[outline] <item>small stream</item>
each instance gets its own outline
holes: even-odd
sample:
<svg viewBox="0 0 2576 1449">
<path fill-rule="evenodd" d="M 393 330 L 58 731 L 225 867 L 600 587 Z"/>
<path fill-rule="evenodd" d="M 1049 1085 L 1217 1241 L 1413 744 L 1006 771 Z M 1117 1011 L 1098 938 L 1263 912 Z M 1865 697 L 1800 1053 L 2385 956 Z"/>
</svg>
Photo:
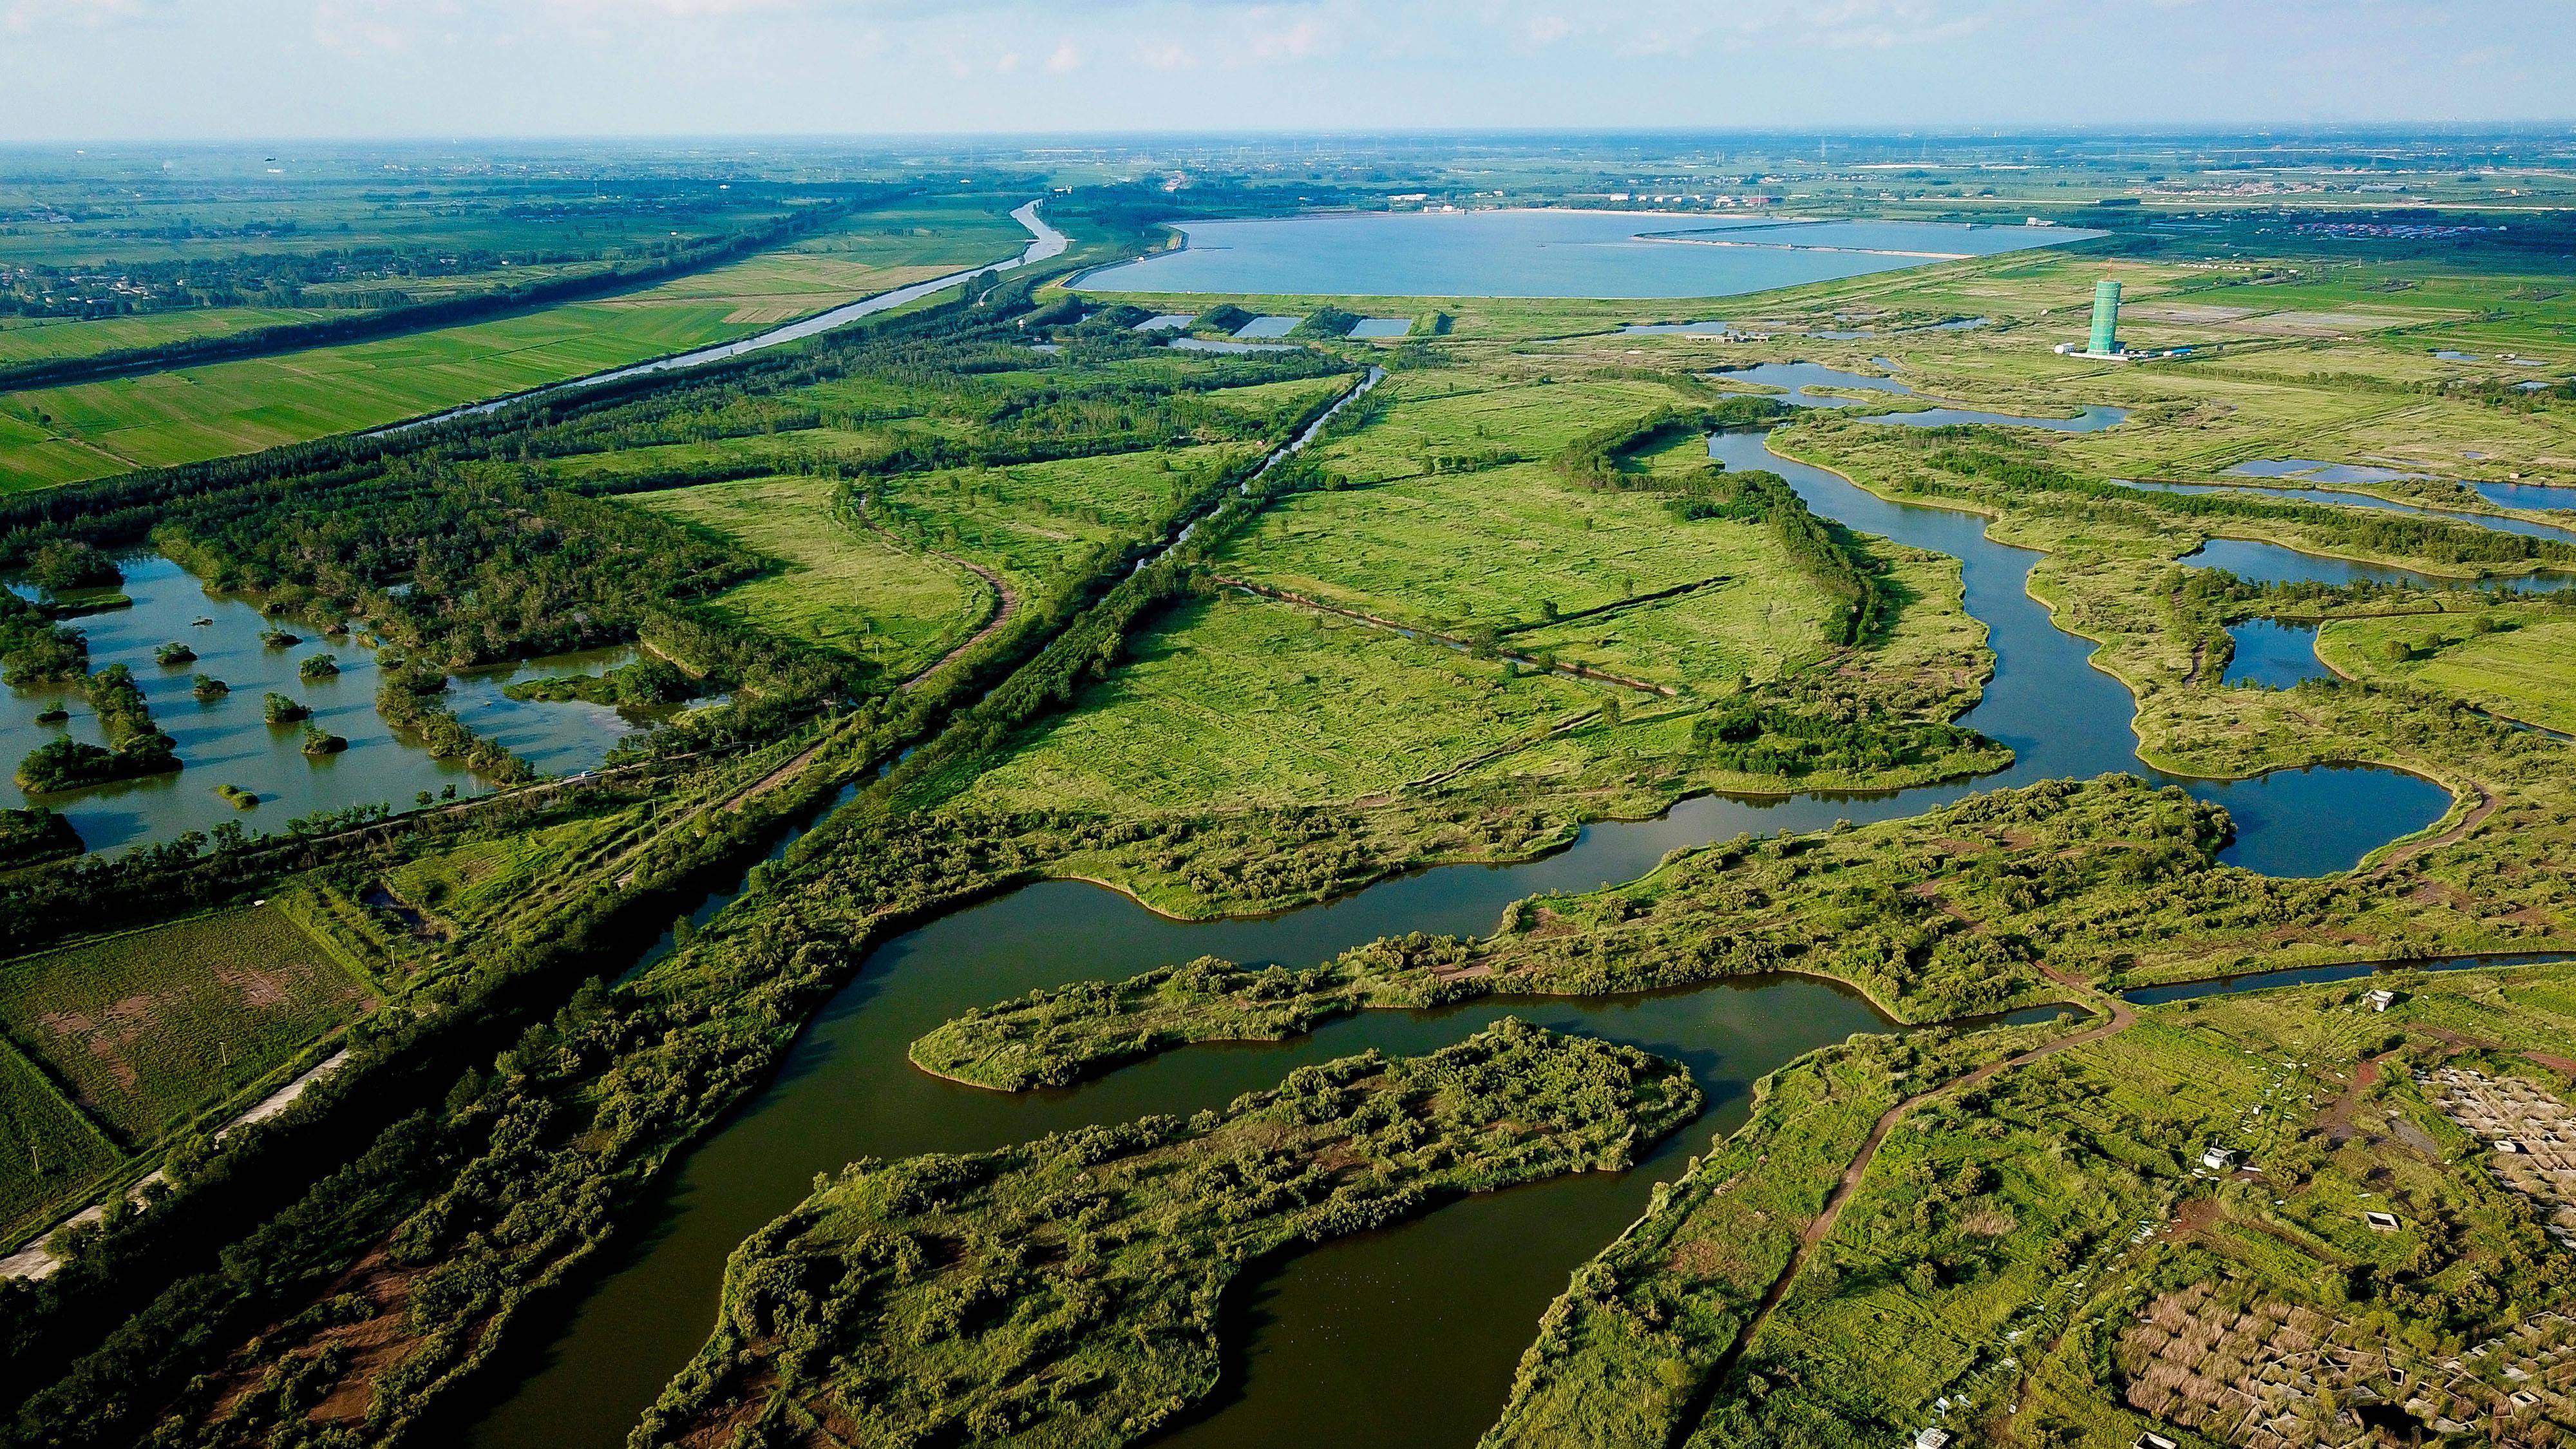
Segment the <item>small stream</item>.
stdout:
<svg viewBox="0 0 2576 1449">
<path fill-rule="evenodd" d="M 859 1157 L 983 1150 L 1078 1125 L 1220 1104 L 1304 1064 L 1367 1048 L 1416 1053 L 1460 1038 L 1507 1013 L 1635 1044 L 1689 1064 L 1712 1107 L 1630 1173 L 1577 1176 L 1468 1199 L 1398 1227 L 1337 1242 L 1262 1273 L 1239 1293 L 1227 1392 L 1200 1417 L 1156 1442 L 1196 1449 L 1280 1449 L 1326 1443 L 1461 1449 L 1491 1423 L 1539 1314 L 1580 1265 L 1641 1212 L 1654 1183 L 1744 1119 L 1753 1081 L 1804 1052 L 1855 1033 L 1894 1029 L 1863 998 L 1836 983 L 1762 977 L 1626 998 L 1477 1003 L 1438 1012 L 1361 1012 L 1291 1043 L 1175 1050 L 1072 1090 L 1005 1096 L 934 1079 L 908 1066 L 908 1042 L 965 1009 L 1070 980 L 1113 979 L 1201 954 L 1302 966 L 1399 931 L 1489 933 L 1508 903 L 1537 892 L 1588 889 L 1644 875 L 1669 851 L 1750 832 L 1800 831 L 1914 815 L 1987 788 L 2116 771 L 2144 774 L 2227 806 L 2239 826 L 2227 862 L 2276 875 L 2330 874 L 2442 816 L 2450 797 L 2431 782 L 2377 767 L 2318 767 L 2233 782 L 2170 779 L 2137 761 L 2129 692 L 2091 665 L 2092 644 L 2058 631 L 2024 586 L 2037 553 L 1991 542 L 1976 515 L 1885 502 L 1830 473 L 1771 454 L 1760 431 L 1713 436 L 1712 457 L 1781 472 L 1820 515 L 1962 560 L 1968 610 L 1988 625 L 1997 673 L 1966 723 L 2014 747 L 2015 763 L 1992 778 L 1869 795 L 1690 798 L 1654 820 L 1594 823 L 1559 853 L 1515 866 L 1443 866 L 1380 882 L 1344 898 L 1271 917 L 1183 924 L 1087 883 L 1043 882 L 964 908 L 882 945 L 797 1042 L 775 1080 L 689 1153 L 550 1325 L 524 1376 L 471 1431 L 476 1449 L 612 1449 L 710 1329 L 726 1254 L 809 1192 L 812 1177 Z M 1809 368 L 1797 383 L 1899 391 L 1890 381 Z M 2118 421 L 2113 409 L 2059 420 L 1976 419 L 2089 430 Z"/>
</svg>

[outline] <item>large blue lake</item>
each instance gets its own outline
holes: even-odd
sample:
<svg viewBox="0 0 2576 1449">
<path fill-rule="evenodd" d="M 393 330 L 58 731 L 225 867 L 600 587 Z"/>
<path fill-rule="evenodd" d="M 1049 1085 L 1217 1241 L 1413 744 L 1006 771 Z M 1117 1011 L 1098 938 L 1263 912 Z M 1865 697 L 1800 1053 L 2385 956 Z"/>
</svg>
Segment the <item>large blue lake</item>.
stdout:
<svg viewBox="0 0 2576 1449">
<path fill-rule="evenodd" d="M 1085 290 L 1276 295 L 1495 296 L 1594 298 L 1674 298 L 1731 295 L 1922 265 L 1940 256 L 1981 256 L 2085 239 L 2101 233 L 2075 229 L 1858 221 L 1802 223 L 1657 213 L 1563 210 L 1496 210 L 1454 213 L 1373 213 L 1173 224 L 1188 238 L 1186 248 L 1096 270 L 1078 281 Z"/>
</svg>

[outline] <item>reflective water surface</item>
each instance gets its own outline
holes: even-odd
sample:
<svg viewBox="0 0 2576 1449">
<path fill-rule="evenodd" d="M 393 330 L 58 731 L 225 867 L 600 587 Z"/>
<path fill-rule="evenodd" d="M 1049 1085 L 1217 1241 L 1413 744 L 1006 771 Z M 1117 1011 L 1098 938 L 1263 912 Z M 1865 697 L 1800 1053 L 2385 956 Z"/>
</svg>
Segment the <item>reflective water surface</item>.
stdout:
<svg viewBox="0 0 2576 1449">
<path fill-rule="evenodd" d="M 373 706 L 380 670 L 360 631 L 334 639 L 307 623 L 266 619 L 248 598 L 207 594 L 195 576 L 153 553 L 120 560 L 132 606 L 69 620 L 88 635 L 92 670 L 125 663 L 145 697 L 157 726 L 173 737 L 184 769 L 175 774 L 44 796 L 29 796 L 12 780 L 0 789 L 0 803 L 41 804 L 64 813 L 92 851 L 166 840 L 235 820 L 254 833 L 282 830 L 292 817 L 382 802 L 407 809 L 420 791 L 477 795 L 490 787 L 467 772 L 395 737 Z M 593 768 L 637 724 L 597 705 L 508 701 L 500 690 L 511 677 L 603 672 L 631 659 L 628 651 L 598 651 L 462 677 L 451 683 L 447 703 L 472 727 L 499 740 L 546 774 Z M 51 686 L 0 692 L 0 769 L 12 770 L 29 751 L 61 734 L 103 745 L 97 720 L 81 691 Z M 284 693 L 310 709 L 313 723 L 350 741 L 345 753 L 305 757 L 301 724 L 272 726 L 264 720 L 264 695 Z M 336 658 L 338 674 L 308 681 L 298 673 L 302 661 L 326 652 Z M 259 805 L 241 810 L 214 794 L 226 783 L 257 793 Z M 199 673 L 224 681 L 230 693 L 200 702 L 192 686 Z M 156 652 L 168 643 L 184 644 L 197 655 L 193 661 L 162 666 Z M 273 626 L 301 636 L 301 643 L 278 648 L 262 641 Z M 61 724 L 38 723 L 37 715 L 58 707 L 69 715 Z"/>
<path fill-rule="evenodd" d="M 1085 291 L 1266 295 L 1644 298 L 1721 296 L 1927 264 L 1936 255 L 1986 255 L 2083 239 L 2099 233 L 2065 228 L 1975 227 L 1896 222 L 1780 223 L 1757 219 L 1579 210 L 1492 210 L 1450 213 L 1366 213 L 1172 223 L 1188 240 L 1184 248 L 1094 270 L 1078 280 Z M 1692 239 L 1649 236 L 1685 230 L 1698 234 Z M 1710 239 L 1741 241 L 1742 245 L 1700 245 Z"/>
<path fill-rule="evenodd" d="M 1777 456 L 1750 430 L 1713 437 L 1712 457 L 1781 472 L 1821 515 L 1963 559 L 1968 609 L 1989 626 L 1997 673 L 1967 723 L 2015 747 L 2016 763 L 1991 778 L 1867 796 L 1688 799 L 1657 820 L 1594 823 L 1567 850 L 1523 865 L 1436 867 L 1276 917 L 1191 924 L 1165 919 L 1108 890 L 1069 881 L 1028 886 L 927 924 L 881 946 L 796 1044 L 785 1067 L 748 1107 L 688 1153 L 643 1217 L 551 1326 L 531 1373 L 471 1434 L 479 1449 L 611 1449 L 710 1329 L 726 1254 L 809 1191 L 811 1176 L 861 1156 L 976 1150 L 1079 1124 L 1220 1104 L 1242 1090 L 1274 1084 L 1291 1066 L 1372 1046 L 1409 1053 L 1455 1039 L 1506 1013 L 1634 1043 L 1688 1063 L 1713 1105 L 1636 1171 L 1561 1179 L 1456 1203 L 1407 1224 L 1330 1245 L 1260 1273 L 1234 1303 L 1239 1351 L 1222 1401 L 1162 1442 L 1211 1449 L 1358 1443 L 1462 1449 L 1493 1419 L 1538 1316 L 1568 1275 L 1640 1212 L 1654 1183 L 1742 1119 L 1751 1082 L 1808 1048 L 1889 1025 L 1864 1001 L 1837 985 L 1795 978 L 1754 979 L 1614 1000 L 1479 1003 L 1443 1012 L 1362 1012 L 1292 1043 L 1172 1051 L 1073 1091 L 1009 1096 L 974 1091 L 912 1071 L 903 1055 L 909 1040 L 965 1009 L 1067 980 L 1110 979 L 1201 954 L 1304 965 L 1392 932 L 1491 932 L 1508 903 L 1538 891 L 1587 889 L 1645 874 L 1669 851 L 1751 831 L 1801 830 L 1909 815 L 1999 785 L 2140 768 L 2127 690 L 2090 665 L 2091 644 L 2057 630 L 2023 587 L 2036 554 L 1991 542 L 1973 515 L 1886 503 L 1828 472 Z M 2390 770 L 2322 767 L 2238 782 L 2174 781 L 2236 816 L 2228 862 L 2284 876 L 2330 872 L 2438 818 L 2449 803 L 2440 787 Z M 1817 384 L 1869 386 L 1844 374 Z"/>
</svg>

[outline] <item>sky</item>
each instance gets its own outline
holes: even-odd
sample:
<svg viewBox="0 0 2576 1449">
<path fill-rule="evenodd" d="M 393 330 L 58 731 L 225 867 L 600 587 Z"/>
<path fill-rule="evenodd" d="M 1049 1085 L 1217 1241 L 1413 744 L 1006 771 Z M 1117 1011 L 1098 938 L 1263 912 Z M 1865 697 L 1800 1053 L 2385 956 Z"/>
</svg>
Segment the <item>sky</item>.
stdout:
<svg viewBox="0 0 2576 1449">
<path fill-rule="evenodd" d="M 1564 128 L 1937 128 L 2576 120 L 2576 0 L 1283 0 L 249 0 L 0 0 L 0 142 L 329 138 Z"/>
</svg>

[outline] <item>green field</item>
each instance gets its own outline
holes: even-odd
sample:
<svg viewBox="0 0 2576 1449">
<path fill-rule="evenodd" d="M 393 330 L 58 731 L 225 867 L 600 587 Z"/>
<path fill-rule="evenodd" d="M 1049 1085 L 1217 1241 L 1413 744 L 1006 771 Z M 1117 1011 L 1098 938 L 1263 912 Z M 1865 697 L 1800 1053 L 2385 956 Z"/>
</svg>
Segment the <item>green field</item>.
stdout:
<svg viewBox="0 0 2576 1449">
<path fill-rule="evenodd" d="M 870 502 L 871 515 L 895 532 L 924 546 L 950 551 L 995 570 L 1021 590 L 1044 589 L 1097 566 L 1099 560 L 1148 538 L 1209 481 L 1258 457 L 1257 444 L 1217 444 L 987 468 L 936 471 L 887 479 Z M 1280 385 L 1298 390 L 1247 401 L 1240 409 L 1248 420 L 1261 418 L 1278 399 L 1313 395 L 1317 383 Z"/>
<path fill-rule="evenodd" d="M 621 836 L 637 819 L 636 812 L 627 811 L 476 843 L 412 860 L 385 874 L 384 886 L 403 903 L 468 931 L 484 928 L 526 902 L 527 896 L 567 870 L 586 864 L 597 849 Z"/>
<path fill-rule="evenodd" d="M 709 484 L 637 496 L 636 503 L 736 540 L 781 562 L 779 571 L 721 594 L 713 605 L 760 628 L 869 660 L 890 677 L 902 678 L 930 663 L 979 625 L 995 605 L 988 588 L 961 566 L 917 553 L 848 516 L 834 505 L 843 484 L 824 478 L 784 477 Z"/>
<path fill-rule="evenodd" d="M 318 320 L 336 314 L 323 308 L 211 307 L 90 320 L 0 317 L 0 364 L 70 357 L 161 345 L 181 339 L 227 335 L 248 330 Z"/>
<path fill-rule="evenodd" d="M 2339 672 L 2355 678 L 2403 682 L 2437 690 L 2510 718 L 2565 732 L 2576 732 L 2576 622 L 2548 613 L 2506 609 L 2483 615 L 2349 619 L 2333 621 L 2320 632 L 2318 656 Z M 2411 651 L 2404 660 L 2391 657 L 2391 645 Z M 2477 627 L 2481 622 L 2502 627 L 2488 633 Z"/>
<path fill-rule="evenodd" d="M 1441 772 L 1597 711 L 1611 692 L 1549 676 L 1506 677 L 1505 667 L 1378 629 L 1278 603 L 1225 594 L 1183 607 L 1131 646 L 1128 663 L 977 781 L 968 799 L 1000 807 L 1091 807 L 1125 813 L 1179 808 L 1218 809 L 1296 801 L 1348 800 Z"/>
<path fill-rule="evenodd" d="M 0 1242 L 6 1242 L 78 1199 L 91 1183 L 121 1160 L 118 1150 L 101 1129 L 68 1100 L 40 1070 L 7 1041 L 0 1041 L 0 1162 L 8 1165 L 0 1170 Z"/>
<path fill-rule="evenodd" d="M 1825 645 L 1829 600 L 1787 567 L 1759 525 L 1713 520 L 1678 522 L 1654 495 L 1566 488 L 1543 464 L 1519 464 L 1470 475 L 1419 479 L 1291 499 L 1223 558 L 1221 566 L 1254 581 L 1359 611 L 1462 636 L 1485 626 L 1507 631 L 1510 647 L 1657 683 L 1728 693 L 1740 677 L 1766 680 L 1818 657 Z M 1676 597 L 1622 608 L 1622 602 L 1686 585 L 1706 585 Z M 1556 624 L 1551 616 L 1593 612 L 1599 616 Z"/>
<path fill-rule="evenodd" d="M 663 282 L 639 292 L 412 335 L 0 395 L 0 492 L 256 450 L 386 423 L 742 336 L 769 325 L 964 264 L 995 259 L 1012 249 L 984 211 L 968 212 L 956 235 L 923 236 L 909 220 L 879 236 L 862 231 L 843 237 L 843 249 L 765 254 Z M 1026 234 L 1004 217 L 1001 224 L 1024 240 Z"/>
<path fill-rule="evenodd" d="M 209 915 L 29 957 L 0 966 L 0 1032 L 69 1085 L 85 1108 L 130 1142 L 146 1141 L 266 1074 L 320 1034 L 370 1006 L 372 990 L 274 906 Z M 24 1171 L 25 1163 L 0 1165 L 0 1174 Z"/>
</svg>

